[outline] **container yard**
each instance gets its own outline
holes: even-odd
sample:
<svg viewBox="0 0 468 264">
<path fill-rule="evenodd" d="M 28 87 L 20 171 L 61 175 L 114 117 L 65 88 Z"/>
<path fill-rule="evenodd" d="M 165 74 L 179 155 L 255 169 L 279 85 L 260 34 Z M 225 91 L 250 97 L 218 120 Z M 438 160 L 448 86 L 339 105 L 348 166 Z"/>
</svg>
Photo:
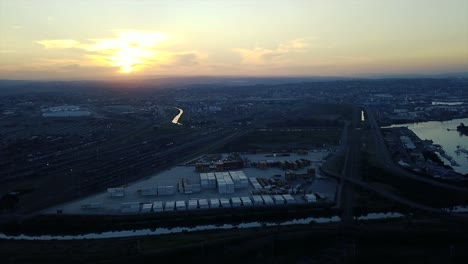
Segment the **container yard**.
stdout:
<svg viewBox="0 0 468 264">
<path fill-rule="evenodd" d="M 115 186 L 102 193 L 47 209 L 42 213 L 49 214 L 138 214 L 192 210 L 204 210 L 220 208 L 231 208 L 265 206 L 285 206 L 293 204 L 301 204 L 324 202 L 334 202 L 337 184 L 335 180 L 321 176 L 318 172 L 318 167 L 329 153 L 323 150 L 297 153 L 265 154 L 247 154 L 239 155 L 241 167 L 230 167 L 221 171 L 220 167 L 216 166 L 202 171 L 193 165 L 180 165 L 149 177 L 141 181 L 123 186 Z M 222 153 L 218 158 L 230 156 Z"/>
</svg>

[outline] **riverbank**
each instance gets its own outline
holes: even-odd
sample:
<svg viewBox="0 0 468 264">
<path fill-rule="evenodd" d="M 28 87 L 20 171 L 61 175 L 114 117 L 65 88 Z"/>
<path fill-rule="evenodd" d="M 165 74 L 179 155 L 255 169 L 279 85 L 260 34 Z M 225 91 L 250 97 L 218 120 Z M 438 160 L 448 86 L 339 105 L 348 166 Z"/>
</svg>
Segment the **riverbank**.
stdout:
<svg viewBox="0 0 468 264">
<path fill-rule="evenodd" d="M 389 126 L 390 128 L 401 127 L 406 127 L 416 134 L 415 135 L 422 140 L 431 140 L 436 146 L 440 145 L 443 150 L 440 155 L 445 164 L 453 167 L 454 171 L 463 174 L 468 174 L 468 155 L 458 150 L 462 148 L 468 149 L 468 137 L 465 136 L 456 131 L 456 127 L 462 123 L 468 124 L 468 118 L 462 119 L 454 119 L 447 121 L 439 122 L 441 121 L 432 121 L 417 123 L 412 123 L 396 124 Z"/>
</svg>

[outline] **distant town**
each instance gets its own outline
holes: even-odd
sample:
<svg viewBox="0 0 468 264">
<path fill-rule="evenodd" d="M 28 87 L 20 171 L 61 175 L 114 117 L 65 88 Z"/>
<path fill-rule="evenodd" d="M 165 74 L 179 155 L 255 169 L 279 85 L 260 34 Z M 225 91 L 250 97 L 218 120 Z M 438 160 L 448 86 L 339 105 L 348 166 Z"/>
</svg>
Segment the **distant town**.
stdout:
<svg viewBox="0 0 468 264">
<path fill-rule="evenodd" d="M 348 227 L 372 222 L 431 221 L 433 216 L 463 220 L 468 203 L 468 155 L 465 126 L 468 122 L 468 78 L 415 79 L 344 79 L 270 78 L 216 78 L 208 80 L 166 80 L 162 83 L 149 80 L 136 85 L 131 83 L 0 81 L 0 141 L 0 210 L 3 216 L 0 225 L 4 239 L 16 239 L 20 233 L 30 240 L 45 234 L 59 240 L 63 235 L 86 234 L 81 238 L 107 238 L 107 231 L 118 237 L 125 236 L 125 230 L 131 230 L 135 236 L 164 234 L 172 226 L 187 231 L 208 225 L 215 230 L 221 225 L 237 228 L 261 221 L 275 226 L 300 220 L 307 224 L 323 223 Z M 432 134 L 420 134 L 418 124 L 428 127 Z"/>
</svg>

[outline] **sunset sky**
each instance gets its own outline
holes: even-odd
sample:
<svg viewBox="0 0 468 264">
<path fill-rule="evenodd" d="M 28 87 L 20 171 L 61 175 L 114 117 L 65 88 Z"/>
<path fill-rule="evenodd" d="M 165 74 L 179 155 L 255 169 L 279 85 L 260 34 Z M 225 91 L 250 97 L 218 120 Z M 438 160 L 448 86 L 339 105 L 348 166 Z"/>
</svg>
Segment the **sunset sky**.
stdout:
<svg viewBox="0 0 468 264">
<path fill-rule="evenodd" d="M 198 1 L 180 0 L 128 0 L 124 1 L 60 0 L 0 0 L 0 79 L 97 79 L 171 75 L 192 75 L 351 76 L 416 73 L 425 74 L 457 72 L 468 72 L 468 0 L 291 0 L 287 1 L 263 0 L 203 0 Z"/>
</svg>

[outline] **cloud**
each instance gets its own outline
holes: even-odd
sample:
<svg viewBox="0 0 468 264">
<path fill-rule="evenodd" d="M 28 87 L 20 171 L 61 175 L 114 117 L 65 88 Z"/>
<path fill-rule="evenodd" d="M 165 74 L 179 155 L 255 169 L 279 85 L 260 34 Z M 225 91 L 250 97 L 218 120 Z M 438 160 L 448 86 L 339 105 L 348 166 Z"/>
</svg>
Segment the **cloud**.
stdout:
<svg viewBox="0 0 468 264">
<path fill-rule="evenodd" d="M 186 52 L 175 54 L 172 55 L 172 64 L 180 66 L 192 66 L 199 65 L 201 60 L 203 56 L 204 55 L 199 52 L 194 51 L 190 52 Z"/>
<path fill-rule="evenodd" d="M 83 58 L 95 66 L 102 67 L 112 67 L 119 68 L 121 73 L 127 73 L 139 71 L 143 69 L 158 65 L 165 65 L 172 64 L 189 66 L 190 65 L 197 65 L 199 60 L 202 56 L 201 52 L 193 51 L 170 51 L 163 49 L 169 47 L 171 41 L 170 36 L 164 33 L 155 31 L 123 31 L 117 33 L 117 36 L 110 38 L 103 38 L 89 39 L 83 42 L 72 39 L 43 40 L 35 42 L 48 49 L 77 49 L 81 51 Z"/>
<path fill-rule="evenodd" d="M 275 63 L 280 62 L 285 59 L 286 56 L 291 53 L 302 52 L 309 46 L 304 39 L 296 39 L 283 43 L 279 44 L 276 49 L 268 49 L 264 48 L 256 47 L 252 49 L 245 49 L 239 48 L 232 50 L 237 53 L 241 56 L 243 64 L 247 64 L 260 65 L 270 63 Z"/>
<path fill-rule="evenodd" d="M 80 43 L 78 41 L 70 39 L 59 39 L 55 40 L 45 40 L 37 41 L 35 42 L 43 46 L 47 49 L 59 49 L 78 48 L 82 48 Z"/>
</svg>

